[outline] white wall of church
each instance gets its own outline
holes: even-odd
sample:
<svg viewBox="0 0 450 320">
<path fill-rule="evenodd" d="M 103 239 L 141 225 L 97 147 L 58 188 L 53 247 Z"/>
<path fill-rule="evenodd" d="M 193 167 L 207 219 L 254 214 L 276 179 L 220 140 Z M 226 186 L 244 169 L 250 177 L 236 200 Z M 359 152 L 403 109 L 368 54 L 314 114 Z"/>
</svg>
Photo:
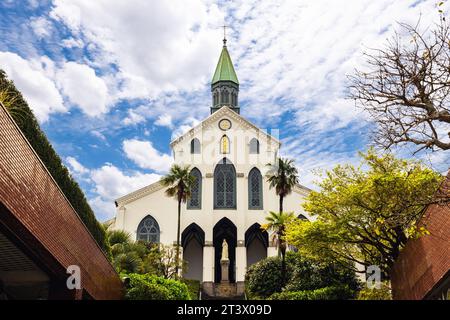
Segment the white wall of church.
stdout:
<svg viewBox="0 0 450 320">
<path fill-rule="evenodd" d="M 278 211 L 279 202 L 274 190 L 270 189 L 265 177 L 267 170 L 266 163 L 273 163 L 277 156 L 279 143 L 248 123 L 228 108 L 223 107 L 205 120 L 200 127 L 192 130 L 172 143 L 175 163 L 198 168 L 202 174 L 201 201 L 201 209 L 188 209 L 185 203 L 182 208 L 181 232 L 192 223 L 196 223 L 205 233 L 205 243 L 213 243 L 213 227 L 225 216 L 237 227 L 236 267 L 236 281 L 243 281 L 245 276 L 247 261 L 253 261 L 255 256 L 260 254 L 261 248 L 255 248 L 255 253 L 247 257 L 247 250 L 244 246 L 245 232 L 255 223 L 263 224 L 269 211 Z M 136 232 L 139 224 L 147 215 L 151 215 L 159 223 L 160 233 L 160 242 L 166 244 L 172 244 L 176 241 L 177 219 L 177 204 L 175 200 L 168 198 L 164 193 L 164 188 L 158 187 L 158 183 L 150 191 L 133 194 L 117 199 L 118 207 L 114 228 L 126 230 L 136 239 Z M 234 164 L 236 171 L 236 209 L 214 209 L 214 170 L 217 163 L 225 157 Z M 258 167 L 263 177 L 263 210 L 250 210 L 248 203 L 248 174 L 253 167 Z M 198 269 L 197 262 L 191 263 L 191 270 L 187 272 L 198 278 L 202 273 L 203 281 L 214 281 L 214 247 L 210 246 L 203 247 L 203 271 Z M 297 190 L 284 199 L 284 211 L 293 211 L 297 216 L 301 213 L 309 218 L 300 205 L 308 191 L 301 189 Z M 225 155 L 220 153 L 220 146 L 219 141 L 225 133 L 230 139 L 230 153 Z M 260 154 L 249 154 L 248 142 L 253 138 L 258 138 L 260 145 Z M 201 143 L 201 154 L 190 154 L 190 143 L 193 138 L 198 138 Z M 232 124 L 231 130 L 223 131 L 218 127 L 219 121 L 226 118 L 230 120 Z M 267 250 L 267 256 L 272 256 L 278 254 L 276 248 L 270 246 Z M 197 261 L 200 253 L 196 251 L 191 257 L 188 251 L 188 257 Z"/>
</svg>

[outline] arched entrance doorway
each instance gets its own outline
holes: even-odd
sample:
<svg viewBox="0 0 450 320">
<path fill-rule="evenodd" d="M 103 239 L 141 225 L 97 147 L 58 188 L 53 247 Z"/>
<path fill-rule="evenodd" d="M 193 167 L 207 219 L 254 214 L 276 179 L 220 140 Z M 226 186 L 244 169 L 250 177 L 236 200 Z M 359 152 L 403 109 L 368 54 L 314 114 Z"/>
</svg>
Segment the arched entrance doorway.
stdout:
<svg viewBox="0 0 450 320">
<path fill-rule="evenodd" d="M 237 234 L 237 228 L 230 220 L 226 218 L 222 218 L 213 228 L 213 243 L 215 250 L 215 282 L 218 283 L 221 281 L 221 267 L 220 263 L 222 248 L 222 243 L 224 239 L 227 241 L 228 245 L 229 252 L 228 253 L 230 262 L 229 269 L 229 282 L 235 282 L 235 266 L 236 256 Z"/>
<path fill-rule="evenodd" d="M 183 249 L 183 258 L 187 263 L 187 269 L 184 273 L 183 276 L 188 279 L 193 279 L 197 280 L 202 281 L 203 277 L 203 249 L 205 241 L 205 234 L 203 230 L 196 224 L 192 222 L 182 233 L 181 242 Z"/>
<path fill-rule="evenodd" d="M 268 232 L 261 230 L 261 224 L 255 223 L 246 231 L 245 236 L 245 244 L 247 252 L 247 267 L 248 267 L 257 262 L 267 257 L 268 237 Z"/>
</svg>

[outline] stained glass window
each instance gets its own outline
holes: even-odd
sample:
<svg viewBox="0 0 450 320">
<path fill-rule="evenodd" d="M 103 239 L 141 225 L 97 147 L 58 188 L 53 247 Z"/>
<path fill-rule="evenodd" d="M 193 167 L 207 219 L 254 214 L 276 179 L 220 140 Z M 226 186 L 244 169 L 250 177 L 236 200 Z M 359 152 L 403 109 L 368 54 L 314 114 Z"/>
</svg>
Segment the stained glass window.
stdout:
<svg viewBox="0 0 450 320">
<path fill-rule="evenodd" d="M 255 138 L 254 138 L 250 140 L 249 147 L 249 153 L 252 154 L 259 154 L 259 141 Z"/>
<path fill-rule="evenodd" d="M 201 149 L 200 145 L 200 141 L 196 138 L 195 138 L 191 140 L 191 154 L 200 154 Z"/>
<path fill-rule="evenodd" d="M 146 216 L 140 223 L 137 230 L 137 240 L 142 241 L 155 243 L 159 243 L 160 235 L 160 231 L 159 226 L 155 219 L 150 216 Z"/>
<path fill-rule="evenodd" d="M 220 146 L 221 152 L 222 154 L 226 154 L 230 153 L 230 143 L 229 138 L 225 135 L 221 137 Z"/>
<path fill-rule="evenodd" d="M 223 159 L 216 167 L 214 174 L 214 208 L 229 208 L 236 209 L 236 173 L 233 165 L 227 160 Z"/>
<path fill-rule="evenodd" d="M 195 180 L 191 188 L 191 196 L 188 202 L 188 209 L 201 209 L 201 195 L 202 177 L 201 173 L 197 168 L 193 168 L 195 169 L 192 169 L 191 174 L 195 179 Z"/>
<path fill-rule="evenodd" d="M 248 178 L 249 203 L 249 209 L 263 209 L 262 184 L 262 177 L 260 172 L 257 168 L 253 168 L 250 172 Z"/>
</svg>

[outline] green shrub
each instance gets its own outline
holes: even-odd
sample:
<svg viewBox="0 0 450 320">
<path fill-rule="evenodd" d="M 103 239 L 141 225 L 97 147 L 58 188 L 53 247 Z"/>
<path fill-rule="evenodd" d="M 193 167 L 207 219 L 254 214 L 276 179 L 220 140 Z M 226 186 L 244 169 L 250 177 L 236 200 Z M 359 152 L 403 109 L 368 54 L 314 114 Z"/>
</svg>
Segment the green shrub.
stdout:
<svg viewBox="0 0 450 320">
<path fill-rule="evenodd" d="M 184 283 L 185 283 L 188 288 L 191 300 L 198 300 L 199 298 L 201 286 L 199 280 L 187 279 L 184 279 L 180 280 Z"/>
<path fill-rule="evenodd" d="M 146 275 L 134 274 L 127 275 L 130 279 L 129 287 L 127 291 L 126 298 L 132 300 L 190 300 L 190 296 L 188 288 L 185 284 L 179 281 L 164 278 L 153 275 L 145 274 Z"/>
<path fill-rule="evenodd" d="M 357 300 L 392 300 L 391 290 L 388 284 L 386 283 L 382 283 L 380 289 L 375 289 L 377 288 L 370 289 L 366 287 L 365 287 L 359 292 L 357 296 Z"/>
<path fill-rule="evenodd" d="M 20 92 L 16 88 L 13 82 L 7 79 L 6 73 L 0 69 L 0 90 L 3 94 L 2 99 L 6 99 L 9 112 L 30 144 L 44 164 L 62 191 L 92 235 L 95 240 L 108 256 L 110 255 L 110 249 L 103 226 L 96 220 L 94 213 L 89 205 L 85 196 L 78 184 L 72 177 L 67 169 L 41 129 L 35 116 Z"/>
<path fill-rule="evenodd" d="M 277 257 L 270 257 L 260 261 L 250 266 L 247 271 L 245 278 L 246 288 L 246 292 L 249 299 L 267 298 L 276 292 L 280 292 L 282 288 L 281 259 Z M 287 264 L 287 271 L 289 274 L 289 264 Z"/>
<path fill-rule="evenodd" d="M 286 291 L 279 293 L 275 293 L 268 299 L 273 300 L 345 300 L 350 299 L 354 297 L 354 291 L 347 286 L 338 286 L 336 287 L 326 287 L 318 289 L 313 290 L 295 291 Z"/>
<path fill-rule="evenodd" d="M 360 286 L 354 272 L 348 269 L 331 264 L 320 264 L 309 259 L 304 258 L 300 254 L 293 252 L 288 252 L 286 259 L 286 273 L 285 277 L 286 281 L 285 285 L 282 284 L 281 269 L 281 259 L 277 257 L 272 257 L 262 260 L 248 268 L 246 275 L 246 294 L 249 299 L 256 299 L 267 298 L 275 293 L 288 292 L 298 292 L 309 291 L 329 287 L 341 287 L 344 285 L 354 293 L 347 298 L 354 298 Z"/>
<path fill-rule="evenodd" d="M 115 245 L 116 244 L 126 244 L 131 242 L 131 234 L 123 230 L 113 230 L 111 231 L 107 231 L 107 234 L 108 240 L 111 246 Z"/>
</svg>

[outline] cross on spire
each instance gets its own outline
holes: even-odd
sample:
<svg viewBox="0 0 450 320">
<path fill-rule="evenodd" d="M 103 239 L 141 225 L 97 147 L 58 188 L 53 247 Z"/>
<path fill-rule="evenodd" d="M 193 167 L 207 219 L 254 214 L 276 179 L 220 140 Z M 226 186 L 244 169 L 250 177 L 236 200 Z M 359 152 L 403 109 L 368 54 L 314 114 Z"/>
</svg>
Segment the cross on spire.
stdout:
<svg viewBox="0 0 450 320">
<path fill-rule="evenodd" d="M 224 36 L 223 41 L 225 47 L 226 45 L 227 40 L 226 37 L 226 28 L 229 26 L 224 25 L 220 27 L 223 27 L 224 31 Z"/>
</svg>

